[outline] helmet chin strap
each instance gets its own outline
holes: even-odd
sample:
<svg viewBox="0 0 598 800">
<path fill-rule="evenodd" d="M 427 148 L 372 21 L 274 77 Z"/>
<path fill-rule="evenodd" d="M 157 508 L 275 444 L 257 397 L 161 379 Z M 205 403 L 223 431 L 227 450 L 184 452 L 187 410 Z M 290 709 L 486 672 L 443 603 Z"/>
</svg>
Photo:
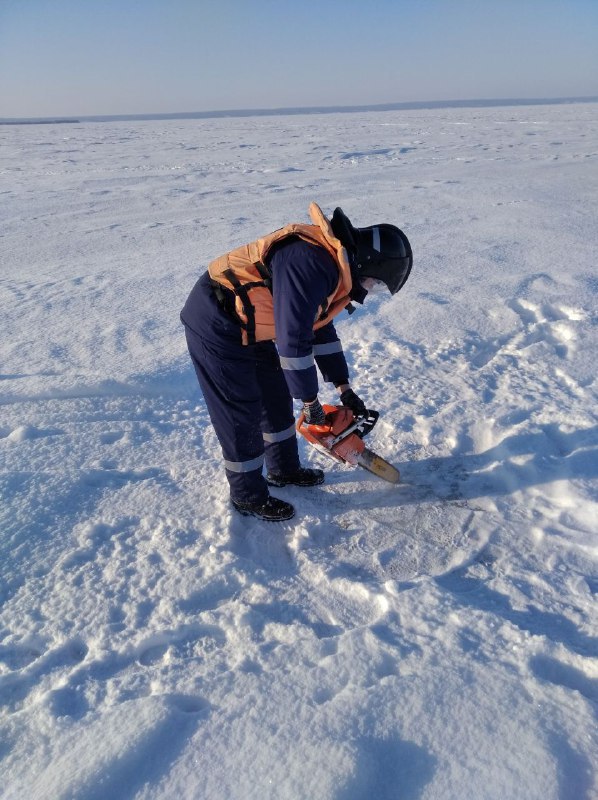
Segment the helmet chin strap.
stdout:
<svg viewBox="0 0 598 800">
<path fill-rule="evenodd" d="M 368 293 L 366 289 L 363 286 L 360 280 L 354 280 L 350 295 L 351 300 L 362 305 Z"/>
</svg>

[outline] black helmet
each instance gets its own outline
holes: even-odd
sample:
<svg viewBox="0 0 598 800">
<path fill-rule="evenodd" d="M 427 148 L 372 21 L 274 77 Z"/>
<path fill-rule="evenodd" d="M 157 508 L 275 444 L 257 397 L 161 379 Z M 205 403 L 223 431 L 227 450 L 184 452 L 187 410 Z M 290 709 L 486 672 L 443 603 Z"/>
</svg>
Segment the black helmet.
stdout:
<svg viewBox="0 0 598 800">
<path fill-rule="evenodd" d="M 352 266 L 359 278 L 372 277 L 383 281 L 387 286 L 391 294 L 395 294 L 403 287 L 411 271 L 413 259 L 411 246 L 405 234 L 397 227 L 387 223 L 361 228 L 355 228 L 340 207 L 336 208 L 331 221 L 333 232 L 346 248 L 349 254 Z"/>
</svg>

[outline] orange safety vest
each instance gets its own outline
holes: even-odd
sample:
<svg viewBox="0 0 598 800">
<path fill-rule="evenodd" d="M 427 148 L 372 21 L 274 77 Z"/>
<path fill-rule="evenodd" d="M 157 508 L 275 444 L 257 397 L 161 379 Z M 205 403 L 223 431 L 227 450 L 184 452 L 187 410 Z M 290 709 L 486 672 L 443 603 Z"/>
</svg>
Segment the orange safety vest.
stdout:
<svg viewBox="0 0 598 800">
<path fill-rule="evenodd" d="M 313 225 L 292 223 L 251 243 L 235 249 L 211 262 L 207 269 L 212 280 L 235 293 L 235 312 L 242 329 L 242 344 L 276 339 L 273 303 L 269 268 L 264 263 L 272 246 L 290 236 L 297 236 L 303 240 L 323 247 L 330 253 L 339 269 L 339 279 L 336 288 L 321 305 L 313 325 L 314 330 L 325 325 L 349 304 L 352 285 L 350 265 L 346 249 L 334 234 L 329 221 L 316 203 L 311 202 L 309 212 Z"/>
</svg>

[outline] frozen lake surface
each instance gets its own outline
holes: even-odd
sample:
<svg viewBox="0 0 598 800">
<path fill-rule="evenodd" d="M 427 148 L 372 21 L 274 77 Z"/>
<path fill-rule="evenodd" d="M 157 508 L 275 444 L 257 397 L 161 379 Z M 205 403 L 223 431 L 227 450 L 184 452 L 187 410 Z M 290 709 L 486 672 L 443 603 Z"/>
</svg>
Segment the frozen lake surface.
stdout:
<svg viewBox="0 0 598 800">
<path fill-rule="evenodd" d="M 4 333 L 0 342 L 0 771 L 4 798 L 283 800 L 453 800 L 589 800 L 598 796 L 598 482 L 597 387 L 598 103 L 554 106 L 423 110 L 222 119 L 90 123 L 0 127 L 0 299 Z M 277 490 L 299 510 L 291 523 L 268 524 L 232 515 L 219 451 L 186 351 L 178 310 L 210 259 L 290 221 L 305 221 L 311 199 L 328 214 L 339 204 L 357 226 L 389 221 L 405 229 L 416 254 L 412 278 L 396 298 L 376 296 L 338 324 L 357 392 L 382 415 L 369 445 L 400 468 L 404 483 L 394 488 L 361 471 L 327 462 L 327 482 L 318 488 Z M 304 461 L 322 466 L 321 456 L 301 444 Z M 322 385 L 321 399 L 331 401 L 335 392 Z"/>
</svg>

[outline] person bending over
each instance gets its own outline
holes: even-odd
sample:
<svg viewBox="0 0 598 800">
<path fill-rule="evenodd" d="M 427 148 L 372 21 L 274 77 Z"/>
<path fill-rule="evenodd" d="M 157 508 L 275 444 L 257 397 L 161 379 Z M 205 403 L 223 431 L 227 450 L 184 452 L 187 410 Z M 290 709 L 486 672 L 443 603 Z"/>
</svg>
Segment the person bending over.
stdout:
<svg viewBox="0 0 598 800">
<path fill-rule="evenodd" d="M 221 448 L 233 506 L 238 512 L 265 520 L 288 520 L 294 515 L 294 506 L 270 494 L 269 486 L 316 486 L 324 481 L 324 471 L 300 466 L 292 398 L 302 401 L 307 424 L 323 424 L 326 418 L 318 397 L 317 366 L 324 380 L 337 386 L 341 403 L 358 415 L 365 413 L 365 404 L 351 387 L 346 360 L 332 320 L 346 308 L 351 314 L 353 301 L 362 304 L 368 293 L 383 289 L 395 294 L 403 287 L 411 271 L 413 258 L 409 241 L 400 229 L 387 223 L 356 229 L 339 207 L 329 221 L 315 202 L 309 209 L 312 224 L 293 223 L 215 259 L 194 286 L 181 312 L 189 353 Z"/>
</svg>

